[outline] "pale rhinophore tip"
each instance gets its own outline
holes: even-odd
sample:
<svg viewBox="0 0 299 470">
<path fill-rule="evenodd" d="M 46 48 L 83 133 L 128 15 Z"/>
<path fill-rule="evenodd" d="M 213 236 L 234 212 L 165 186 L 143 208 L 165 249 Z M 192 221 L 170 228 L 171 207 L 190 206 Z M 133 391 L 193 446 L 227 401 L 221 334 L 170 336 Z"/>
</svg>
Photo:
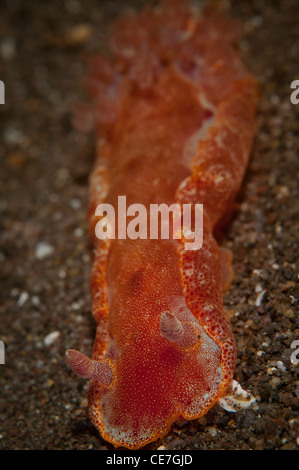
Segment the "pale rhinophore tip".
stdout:
<svg viewBox="0 0 299 470">
<path fill-rule="evenodd" d="M 74 349 L 70 349 L 66 351 L 66 357 L 69 364 L 74 372 L 81 377 L 91 379 L 89 378 L 93 378 L 99 381 L 104 387 L 108 387 L 112 383 L 113 379 L 113 372 L 112 368 L 108 362 L 104 361 L 96 361 L 92 360 L 85 355 Z"/>
<path fill-rule="evenodd" d="M 161 312 L 160 323 L 160 330 L 162 335 L 167 339 L 187 349 L 193 347 L 197 343 L 199 339 L 199 335 L 194 326 L 190 324 L 185 322 L 181 322 L 174 314 L 168 311 Z"/>
</svg>

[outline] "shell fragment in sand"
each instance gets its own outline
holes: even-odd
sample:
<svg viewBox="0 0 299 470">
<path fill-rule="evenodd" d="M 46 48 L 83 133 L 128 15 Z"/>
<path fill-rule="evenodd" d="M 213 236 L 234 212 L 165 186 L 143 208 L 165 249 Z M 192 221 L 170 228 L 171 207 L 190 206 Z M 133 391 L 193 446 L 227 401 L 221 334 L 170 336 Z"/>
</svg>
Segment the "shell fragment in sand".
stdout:
<svg viewBox="0 0 299 470">
<path fill-rule="evenodd" d="M 254 396 L 249 392 L 243 390 L 240 384 L 236 380 L 232 380 L 230 387 L 227 391 L 226 395 L 219 399 L 218 402 L 222 408 L 223 408 L 227 411 L 233 412 L 237 412 L 239 410 L 249 408 L 256 400 Z"/>
</svg>

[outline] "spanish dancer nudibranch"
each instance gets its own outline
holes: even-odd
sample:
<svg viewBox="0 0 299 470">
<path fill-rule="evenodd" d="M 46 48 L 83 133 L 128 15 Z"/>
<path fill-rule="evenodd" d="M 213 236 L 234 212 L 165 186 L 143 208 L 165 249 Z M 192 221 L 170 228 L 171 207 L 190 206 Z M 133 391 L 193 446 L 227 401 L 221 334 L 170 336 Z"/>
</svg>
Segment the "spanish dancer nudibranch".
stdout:
<svg viewBox="0 0 299 470">
<path fill-rule="evenodd" d="M 68 362 L 77 374 L 90 379 L 89 398 L 90 418 L 104 439 L 118 446 L 136 449 L 166 434 L 172 423 L 181 417 L 190 420 L 201 417 L 219 400 L 239 386 L 233 380 L 236 357 L 236 346 L 229 321 L 223 309 L 223 292 L 232 282 L 231 252 L 219 247 L 215 237 L 215 229 L 223 225 L 231 211 L 245 172 L 253 140 L 255 116 L 259 93 L 258 84 L 243 65 L 235 45 L 237 32 L 234 22 L 218 11 L 207 9 L 193 12 L 185 1 L 167 0 L 156 8 L 146 7 L 138 13 L 128 13 L 118 20 L 109 38 L 110 56 L 98 55 L 91 61 L 88 88 L 91 99 L 90 107 L 77 118 L 77 125 L 84 129 L 92 121 L 96 134 L 98 151 L 90 182 L 89 230 L 94 246 L 94 256 L 91 280 L 92 312 L 97 324 L 97 332 L 91 359 L 73 349 L 66 351 Z M 187 250 L 183 239 L 119 238 L 99 240 L 94 233 L 99 217 L 95 215 L 96 206 L 103 203 L 111 204 L 117 213 L 118 195 L 126 195 L 127 204 L 139 203 L 149 209 L 150 204 L 203 204 L 203 243 L 201 249 Z"/>
</svg>

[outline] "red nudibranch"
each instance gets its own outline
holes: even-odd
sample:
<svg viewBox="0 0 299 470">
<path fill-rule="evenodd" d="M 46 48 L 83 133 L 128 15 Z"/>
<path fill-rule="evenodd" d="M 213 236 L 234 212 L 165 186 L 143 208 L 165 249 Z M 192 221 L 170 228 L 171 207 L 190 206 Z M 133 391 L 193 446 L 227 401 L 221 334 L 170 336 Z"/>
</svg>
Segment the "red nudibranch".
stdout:
<svg viewBox="0 0 299 470">
<path fill-rule="evenodd" d="M 67 351 L 68 361 L 76 373 L 90 379 L 89 400 L 90 418 L 103 437 L 114 445 L 136 449 L 166 434 L 172 423 L 180 417 L 190 420 L 204 415 L 216 401 L 222 397 L 232 382 L 236 357 L 236 346 L 229 322 L 223 310 L 223 288 L 227 288 L 232 278 L 231 258 L 228 252 L 220 248 L 215 238 L 215 229 L 223 225 L 231 211 L 247 165 L 253 139 L 255 115 L 259 93 L 257 82 L 244 67 L 236 48 L 237 26 L 222 13 L 207 9 L 195 12 L 182 0 L 167 0 L 156 8 L 146 7 L 138 13 L 128 13 L 118 20 L 110 36 L 110 57 L 99 54 L 91 61 L 88 82 L 91 105 L 77 120 L 82 129 L 92 122 L 96 133 L 98 152 L 90 181 L 89 231 L 95 248 L 91 280 L 92 312 L 97 324 L 97 332 L 91 359 L 74 350 Z M 129 204 L 139 203 L 147 207 L 153 203 L 203 204 L 203 246 L 197 250 L 186 250 L 181 239 L 122 239 L 98 240 L 95 234 L 96 223 L 95 208 L 104 201 L 117 208 L 118 195 L 125 195 Z"/>
</svg>

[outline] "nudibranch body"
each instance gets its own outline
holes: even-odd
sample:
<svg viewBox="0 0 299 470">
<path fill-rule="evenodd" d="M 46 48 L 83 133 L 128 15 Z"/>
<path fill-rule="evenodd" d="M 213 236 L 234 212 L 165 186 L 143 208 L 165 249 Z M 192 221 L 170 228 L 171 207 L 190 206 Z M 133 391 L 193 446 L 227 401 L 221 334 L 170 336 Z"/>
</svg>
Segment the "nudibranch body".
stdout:
<svg viewBox="0 0 299 470">
<path fill-rule="evenodd" d="M 90 379 L 89 402 L 90 416 L 103 438 L 117 446 L 138 448 L 164 435 L 177 418 L 194 419 L 200 417 L 225 393 L 232 381 L 236 356 L 236 347 L 230 325 L 223 310 L 223 289 L 229 286 L 232 277 L 231 256 L 217 244 L 214 234 L 230 212 L 246 168 L 254 131 L 254 118 L 258 97 L 257 83 L 244 68 L 235 47 L 235 30 L 232 22 L 218 12 L 191 13 L 186 3 L 181 1 L 166 1 L 157 9 L 146 8 L 137 14 L 130 13 L 119 20 L 110 37 L 111 59 L 100 55 L 92 62 L 88 85 L 92 101 L 91 114 L 97 134 L 99 148 L 90 183 L 89 231 L 95 247 L 91 281 L 92 311 L 97 324 L 97 333 L 91 360 L 73 349 L 66 352 L 69 362 L 76 373 Z M 126 195 L 127 205 L 138 203 L 149 209 L 150 204 L 203 204 L 203 244 L 199 250 L 187 250 L 183 239 L 117 238 L 99 241 L 95 235 L 95 228 L 99 219 L 94 212 L 100 203 L 112 204 L 117 214 L 118 195 Z M 81 128 L 87 123 L 84 117 Z"/>
</svg>

